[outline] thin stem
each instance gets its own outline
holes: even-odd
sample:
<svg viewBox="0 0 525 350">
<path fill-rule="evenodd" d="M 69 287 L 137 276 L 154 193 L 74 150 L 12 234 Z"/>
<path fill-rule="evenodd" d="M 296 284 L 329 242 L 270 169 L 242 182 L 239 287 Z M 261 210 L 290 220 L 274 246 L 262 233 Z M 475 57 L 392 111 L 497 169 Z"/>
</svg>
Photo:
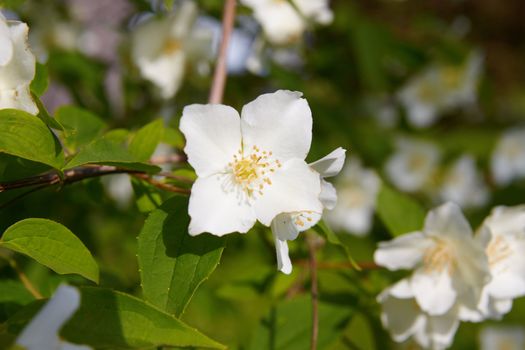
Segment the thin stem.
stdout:
<svg viewBox="0 0 525 350">
<path fill-rule="evenodd" d="M 315 235 L 308 235 L 307 240 L 309 251 L 310 270 L 311 280 L 311 287 L 312 309 L 312 322 L 311 345 L 311 350 L 317 350 L 318 330 L 319 325 L 318 306 L 318 290 L 317 267 L 317 261 L 316 257 L 317 245 L 315 241 L 316 237 Z"/>
<path fill-rule="evenodd" d="M 212 84 L 209 99 L 209 103 L 221 103 L 223 99 L 225 84 L 226 84 L 227 66 L 226 67 L 227 59 L 227 54 L 229 42 L 233 28 L 235 15 L 236 0 L 226 0 L 224 5 L 222 27 L 222 38 Z"/>
<path fill-rule="evenodd" d="M 14 259 L 2 256 L 5 260 L 6 259 L 9 264 L 16 273 L 17 273 L 18 277 L 26 289 L 37 299 L 42 299 L 43 297 L 40 293 L 27 277 L 24 272 L 20 269 L 18 265 Z"/>
</svg>

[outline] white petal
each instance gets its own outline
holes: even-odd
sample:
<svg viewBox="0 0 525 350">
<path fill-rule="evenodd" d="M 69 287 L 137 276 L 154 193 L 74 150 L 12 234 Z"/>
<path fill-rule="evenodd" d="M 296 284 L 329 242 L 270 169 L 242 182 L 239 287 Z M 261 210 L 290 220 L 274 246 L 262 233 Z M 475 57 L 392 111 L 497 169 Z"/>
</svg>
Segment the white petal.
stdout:
<svg viewBox="0 0 525 350">
<path fill-rule="evenodd" d="M 458 239 L 471 239 L 472 235 L 472 230 L 469 223 L 464 216 L 459 206 L 450 202 L 448 202 L 430 211 L 427 215 L 425 220 L 424 231 L 427 235 L 443 237 L 443 236 Z"/>
<path fill-rule="evenodd" d="M 428 317 L 428 328 L 431 329 L 431 335 L 433 344 L 436 349 L 436 347 L 444 349 L 448 347 L 452 344 L 455 334 L 459 326 L 459 321 L 454 313 L 448 313 L 441 316 Z"/>
<path fill-rule="evenodd" d="M 517 298 L 525 295 L 525 276 L 515 274 L 514 271 L 503 271 L 493 275 L 492 280 L 487 287 L 489 295 L 499 299 Z M 524 269 L 525 271 L 525 267 L 522 267 L 522 273 Z M 517 254 L 524 254 L 521 252 Z"/>
<path fill-rule="evenodd" d="M 272 221 L 271 226 L 272 231 L 276 239 L 285 240 L 293 240 L 297 237 L 300 232 L 297 226 L 293 222 L 292 214 L 288 213 L 281 213 L 275 217 Z"/>
<path fill-rule="evenodd" d="M 10 108 L 15 109 L 22 110 L 34 115 L 38 114 L 38 109 L 31 95 L 30 90 L 29 83 L 20 85 L 16 88 L 11 90 L 0 90 L 0 109 L 5 109 Z"/>
<path fill-rule="evenodd" d="M 265 187 L 262 195 L 255 200 L 254 205 L 255 211 L 258 219 L 264 226 L 269 226 L 272 220 L 280 213 L 290 213 L 308 211 L 318 213 L 322 213 L 322 204 L 319 199 L 321 188 L 319 175 L 311 169 L 304 161 L 297 159 L 293 159 L 284 163 L 281 168 L 277 169 L 271 179 L 271 184 Z"/>
<path fill-rule="evenodd" d="M 188 210 L 191 220 L 189 227 L 189 231 L 190 235 L 197 235 L 201 233 L 206 232 L 219 236 L 233 232 L 238 232 L 245 233 L 254 225 L 256 220 L 255 213 L 243 194 L 228 187 L 228 180 L 224 174 L 210 176 L 206 178 L 198 178 L 193 185 L 189 202 Z"/>
<path fill-rule="evenodd" d="M 328 0 L 293 0 L 293 2 L 304 16 L 312 19 L 319 23 L 324 24 L 328 24 L 332 22 L 333 18 L 333 14 L 328 5 Z"/>
<path fill-rule="evenodd" d="M 174 96 L 180 87 L 185 73 L 186 55 L 184 51 L 180 50 L 170 55 L 161 55 L 150 61 L 139 61 L 138 65 L 141 69 L 142 75 L 156 85 L 160 90 L 162 98 L 168 99 Z"/>
<path fill-rule="evenodd" d="M 413 299 L 414 296 L 411 288 L 410 281 L 406 278 L 401 280 L 395 284 L 391 287 L 389 293 L 393 296 L 397 298 L 406 299 Z"/>
<path fill-rule="evenodd" d="M 340 172 L 344 165 L 345 157 L 346 150 L 340 147 L 330 153 L 326 156 L 312 163 L 310 163 L 310 167 L 317 171 L 322 177 L 329 177 L 336 176 Z"/>
<path fill-rule="evenodd" d="M 389 288 L 381 293 L 378 299 L 382 306 L 381 319 L 384 327 L 388 329 L 393 339 L 398 342 L 402 342 L 408 339 L 417 329 L 421 327 L 422 317 L 421 311 L 413 298 L 403 299 L 405 298 L 397 298 L 391 295 Z"/>
<path fill-rule="evenodd" d="M 21 85 L 29 84 L 34 77 L 35 73 L 35 58 L 29 49 L 27 41 L 28 31 L 28 27 L 25 23 L 17 22 L 9 22 L 8 24 L 11 38 L 13 45 L 13 51 L 11 60 L 6 65 L 0 65 L 0 90 L 12 90 L 17 88 Z"/>
<path fill-rule="evenodd" d="M 277 260 L 278 270 L 286 274 L 290 274 L 292 271 L 292 264 L 290 258 L 289 259 L 288 246 L 286 240 L 280 240 L 274 233 L 274 239 L 276 250 L 276 254 Z"/>
<path fill-rule="evenodd" d="M 305 159 L 310 147 L 312 135 L 312 117 L 310 109 L 305 99 L 301 98 L 301 93 L 281 90 L 274 93 L 263 94 L 243 107 L 241 114 L 242 118 L 241 125 L 244 147 L 251 150 L 254 145 L 263 151 L 273 152 L 274 156 L 282 161 L 294 158 Z"/>
<path fill-rule="evenodd" d="M 180 129 L 186 137 L 186 145 L 184 150 L 188 157 L 189 162 L 195 170 L 198 176 L 203 177 L 223 171 L 227 164 L 232 161 L 234 155 L 240 150 L 241 143 L 240 119 L 237 112 L 233 108 L 223 105 L 202 105 L 194 104 L 184 108 L 182 117 L 180 123 Z"/>
<path fill-rule="evenodd" d="M 427 248 L 432 245 L 432 241 L 427 238 L 420 232 L 414 232 L 412 233 L 405 234 L 387 242 L 380 242 L 379 247 L 374 254 L 374 261 L 379 265 L 384 266 L 391 270 L 406 269 L 410 269 L 412 268 L 421 261 Z"/>
<path fill-rule="evenodd" d="M 321 180 L 321 192 L 319 198 L 321 202 L 326 209 L 331 210 L 335 208 L 337 201 L 337 193 L 335 187 L 330 183 L 322 179 Z"/>
<path fill-rule="evenodd" d="M 436 272 L 427 273 L 422 267 L 412 275 L 410 282 L 416 299 L 422 310 L 431 315 L 442 315 L 451 309 L 456 300 L 457 294 L 452 284 L 452 280 L 447 270 Z"/>
<path fill-rule="evenodd" d="M 56 349 L 59 345 L 59 339 L 58 332 L 67 320 L 70 318 L 80 305 L 80 294 L 76 288 L 65 285 L 63 285 L 58 288 L 53 296 L 31 321 L 20 334 L 16 340 L 16 344 L 25 347 L 30 350 L 45 349 Z"/>
<path fill-rule="evenodd" d="M 266 36 L 271 43 L 278 45 L 286 45 L 297 41 L 302 35 L 305 29 L 305 22 L 293 7 L 288 2 L 280 1 L 277 2 L 273 1 L 261 6 L 254 7 L 254 17 L 260 22 Z"/>
<path fill-rule="evenodd" d="M 12 59 L 13 53 L 13 44 L 10 37 L 10 32 L 6 21 L 4 17 L 0 13 L 0 48 L 2 48 L 0 51 L 0 66 L 4 66 Z"/>
</svg>

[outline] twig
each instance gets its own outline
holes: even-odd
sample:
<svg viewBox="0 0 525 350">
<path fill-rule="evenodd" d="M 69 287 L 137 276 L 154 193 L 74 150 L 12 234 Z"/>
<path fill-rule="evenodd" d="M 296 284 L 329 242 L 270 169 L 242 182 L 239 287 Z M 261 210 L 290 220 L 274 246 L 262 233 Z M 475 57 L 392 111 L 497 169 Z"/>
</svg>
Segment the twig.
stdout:
<svg viewBox="0 0 525 350">
<path fill-rule="evenodd" d="M 133 176 L 149 183 L 160 189 L 176 193 L 186 194 L 190 194 L 190 190 L 181 188 L 168 184 L 161 182 L 151 178 L 145 174 L 133 174 Z"/>
<path fill-rule="evenodd" d="M 311 350 L 317 350 L 318 329 L 319 325 L 318 306 L 318 291 L 317 268 L 317 264 L 316 255 L 317 245 L 315 241 L 316 236 L 310 234 L 307 238 L 307 242 L 309 250 L 310 271 L 311 279 L 311 287 L 312 309 L 312 322 L 311 345 Z"/>
<path fill-rule="evenodd" d="M 16 262 L 13 258 L 10 258 L 2 256 L 3 258 L 7 260 L 9 264 L 17 274 L 20 280 L 26 289 L 37 299 L 42 299 L 43 297 L 40 293 L 27 277 L 23 271 L 19 268 Z"/>
<path fill-rule="evenodd" d="M 226 82 L 227 66 L 226 67 L 227 59 L 227 54 L 229 42 L 234 23 L 236 0 L 226 0 L 224 5 L 222 27 L 222 38 L 214 74 L 212 86 L 209 98 L 209 103 L 221 103 L 223 99 L 224 90 Z"/>
</svg>

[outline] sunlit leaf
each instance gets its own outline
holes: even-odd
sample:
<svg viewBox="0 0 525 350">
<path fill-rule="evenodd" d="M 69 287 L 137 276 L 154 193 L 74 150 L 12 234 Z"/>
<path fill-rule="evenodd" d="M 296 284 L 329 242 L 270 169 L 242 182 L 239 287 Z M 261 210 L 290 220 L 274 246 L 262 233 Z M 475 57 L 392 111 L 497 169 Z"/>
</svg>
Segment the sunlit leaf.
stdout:
<svg viewBox="0 0 525 350">
<path fill-rule="evenodd" d="M 60 169 L 64 161 L 64 156 L 60 144 L 51 131 L 41 119 L 26 112 L 12 109 L 0 110 L 0 152 L 10 154 L 22 158 L 48 165 L 55 168 Z"/>
<path fill-rule="evenodd" d="M 84 245 L 71 231 L 62 225 L 51 220 L 36 218 L 31 218 L 20 221 L 9 227 L 2 236 L 0 242 L 0 246 L 26 255 L 32 258 L 60 274 L 78 274 L 97 283 L 98 283 L 99 273 L 98 266 L 88 249 Z"/>
<path fill-rule="evenodd" d="M 166 201 L 161 207 L 150 214 L 139 236 L 139 244 L 138 253 L 142 284 L 145 299 L 151 303 L 171 314 L 180 315 L 201 283 L 208 278 L 218 265 L 224 245 L 224 239 L 207 234 L 193 237 L 188 234 L 189 217 L 187 213 L 188 200 L 184 197 L 176 196 Z"/>
</svg>

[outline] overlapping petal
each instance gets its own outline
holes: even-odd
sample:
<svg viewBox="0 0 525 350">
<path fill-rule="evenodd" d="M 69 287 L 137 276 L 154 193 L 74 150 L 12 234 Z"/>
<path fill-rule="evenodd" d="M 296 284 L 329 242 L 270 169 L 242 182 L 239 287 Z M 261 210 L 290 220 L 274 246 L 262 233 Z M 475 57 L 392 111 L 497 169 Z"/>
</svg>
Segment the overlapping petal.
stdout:
<svg viewBox="0 0 525 350">
<path fill-rule="evenodd" d="M 200 105 L 194 104 L 184 108 L 183 115 L 180 122 L 180 129 L 186 137 L 186 145 L 184 150 L 188 157 L 189 162 L 195 170 L 199 177 L 204 177 L 224 171 L 228 163 L 232 161 L 233 155 L 239 151 L 241 146 L 241 138 L 240 119 L 236 110 L 228 106 L 222 105 Z"/>
<path fill-rule="evenodd" d="M 191 220 L 189 227 L 189 233 L 192 235 L 197 235 L 204 232 L 208 232 L 218 236 L 233 232 L 238 232 L 245 233 L 255 224 L 256 218 L 255 212 L 243 194 L 233 188 L 227 188 L 228 180 L 223 177 L 228 175 L 218 174 L 202 178 L 200 176 L 193 185 L 188 209 Z"/>
<path fill-rule="evenodd" d="M 263 193 L 253 204 L 258 220 L 264 225 L 269 226 L 274 217 L 281 213 L 287 213 L 307 211 L 322 213 L 323 207 L 319 199 L 319 195 L 321 191 L 320 179 L 319 175 L 315 172 L 302 160 L 296 158 L 288 161 L 281 168 L 277 169 L 271 179 L 272 184 L 265 187 Z"/>
<path fill-rule="evenodd" d="M 301 98 L 302 93 L 280 90 L 274 93 L 262 95 L 244 106 L 241 113 L 242 118 L 241 125 L 244 146 L 247 150 L 255 146 L 262 150 L 272 152 L 274 156 L 282 162 L 296 158 L 304 160 L 310 148 L 312 135 L 312 118 L 311 111 L 305 99 Z"/>
</svg>

